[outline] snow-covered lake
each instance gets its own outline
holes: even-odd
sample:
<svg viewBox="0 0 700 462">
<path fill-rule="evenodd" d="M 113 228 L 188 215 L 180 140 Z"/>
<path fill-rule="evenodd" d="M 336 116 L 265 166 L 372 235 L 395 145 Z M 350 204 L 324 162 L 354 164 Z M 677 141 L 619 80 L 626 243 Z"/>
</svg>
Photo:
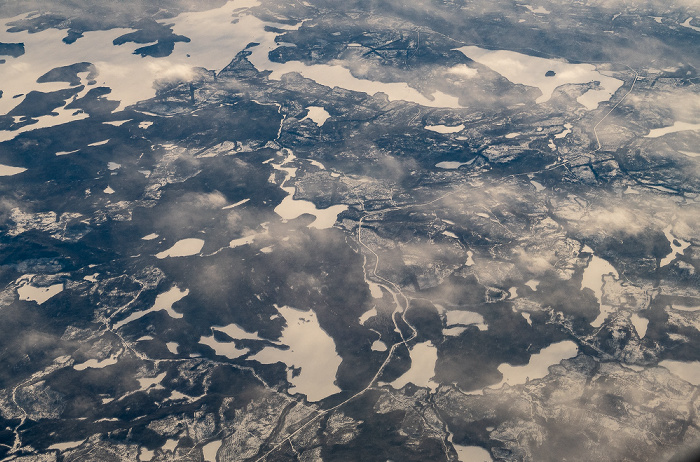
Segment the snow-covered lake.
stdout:
<svg viewBox="0 0 700 462">
<path fill-rule="evenodd" d="M 600 327 L 607 317 L 609 313 L 613 311 L 613 307 L 603 303 L 602 296 L 603 298 L 604 277 L 609 275 L 618 280 L 619 275 L 616 269 L 608 262 L 594 255 L 589 262 L 583 274 L 581 285 L 581 289 L 587 288 L 592 290 L 600 306 L 600 315 L 590 324 L 594 327 Z"/>
<path fill-rule="evenodd" d="M 53 284 L 49 286 L 35 286 L 30 283 L 34 279 L 34 275 L 29 274 L 21 277 L 16 281 L 20 284 L 17 290 L 19 300 L 26 301 L 33 301 L 40 305 L 44 303 L 51 298 L 60 293 L 64 290 L 64 284 L 62 283 Z"/>
<path fill-rule="evenodd" d="M 318 401 L 341 391 L 335 383 L 335 376 L 342 359 L 337 353 L 333 339 L 321 328 L 316 315 L 312 310 L 300 310 L 286 306 L 276 307 L 279 313 L 286 321 L 287 325 L 283 330 L 279 343 L 286 345 L 290 348 L 285 350 L 269 346 L 249 358 L 265 364 L 284 363 L 289 367 L 287 380 L 292 384 L 290 392 L 304 394 L 310 402 Z M 299 374 L 295 375 L 291 368 L 301 368 Z"/>
<path fill-rule="evenodd" d="M 607 76 L 596 70 L 595 66 L 590 64 L 574 64 L 558 59 L 546 59 L 506 50 L 489 50 L 475 46 L 466 46 L 456 49 L 469 58 L 491 69 L 516 84 L 521 84 L 537 88 L 541 91 L 542 95 L 535 100 L 539 104 L 548 101 L 557 87 L 567 84 L 583 84 L 595 82 L 600 82 L 601 89 L 590 89 L 576 100 L 589 110 L 596 109 L 601 102 L 608 101 L 612 96 L 623 84 L 621 80 Z M 545 76 L 549 71 L 553 71 L 555 75 L 551 76 Z"/>
<path fill-rule="evenodd" d="M 155 300 L 154 305 L 150 308 L 146 310 L 134 312 L 126 318 L 120 321 L 113 326 L 117 329 L 152 312 L 163 310 L 172 318 L 176 319 L 183 318 L 182 314 L 177 312 L 172 308 L 173 304 L 181 300 L 189 293 L 189 289 L 182 290 L 175 286 L 172 287 L 172 288 L 165 292 L 158 295 Z"/>
<path fill-rule="evenodd" d="M 650 320 L 640 317 L 637 313 L 633 313 L 630 318 L 630 320 L 635 328 L 635 329 L 638 334 L 640 338 L 644 338 L 646 334 L 647 328 Z"/>
<path fill-rule="evenodd" d="M 293 220 L 305 214 L 309 214 L 317 217 L 312 223 L 308 225 L 309 228 L 324 229 L 331 228 L 335 223 L 339 214 L 346 210 L 349 206 L 342 204 L 333 205 L 324 209 L 318 209 L 311 201 L 294 199 L 294 195 L 296 191 L 296 187 L 285 186 L 289 179 L 296 177 L 297 167 L 285 167 L 297 158 L 291 151 L 288 151 L 283 161 L 279 164 L 271 163 L 271 166 L 275 169 L 285 172 L 286 176 L 280 187 L 280 188 L 288 194 L 274 210 L 283 220 Z"/>
<path fill-rule="evenodd" d="M 668 134 L 685 131 L 695 131 L 700 130 L 700 124 L 689 123 L 687 122 L 676 121 L 673 125 L 650 130 L 649 134 L 645 135 L 646 138 L 657 138 Z"/>
<path fill-rule="evenodd" d="M 27 170 L 26 168 L 20 167 L 15 167 L 2 164 L 0 164 L 0 176 L 13 176 L 23 172 Z"/>
<path fill-rule="evenodd" d="M 71 88 L 67 82 L 37 83 L 37 79 L 54 68 L 80 62 L 93 63 L 97 72 L 97 84 L 111 88 L 109 99 L 120 101 L 120 109 L 155 96 L 154 82 L 158 80 L 190 80 L 195 74 L 195 67 L 218 71 L 228 65 L 232 57 L 250 43 L 260 43 L 251 48 L 252 54 L 249 59 L 259 71 L 271 71 L 270 79 L 278 79 L 286 73 L 296 72 L 323 85 L 372 94 L 380 92 L 386 94 L 391 101 L 404 100 L 431 107 L 459 108 L 458 98 L 438 91 L 427 97 L 404 82 L 386 83 L 357 78 L 340 63 L 308 65 L 298 61 L 276 63 L 269 60 L 268 53 L 280 45 L 274 41 L 278 34 L 264 28 L 271 26 L 293 29 L 284 25 L 268 23 L 246 12 L 248 8 L 257 5 L 257 1 L 233 0 L 218 8 L 205 11 L 183 13 L 166 21 L 172 25 L 173 32 L 190 38 L 191 42 L 178 42 L 170 56 L 158 58 L 133 54 L 134 50 L 143 45 L 130 42 L 117 46 L 112 43 L 115 38 L 134 31 L 127 28 L 85 32 L 83 37 L 69 45 L 63 42 L 65 30 L 47 29 L 33 34 L 25 31 L 12 33 L 6 31 L 7 27 L 0 27 L 0 42 L 11 43 L 24 42 L 25 54 L 15 58 L 10 57 L 2 67 L 1 88 L 7 96 L 26 94 L 33 90 L 47 92 Z M 54 110 L 55 114 L 38 117 L 38 123 L 13 131 L 0 131 L 0 142 L 14 138 L 19 133 L 34 129 L 53 126 L 89 117 L 86 113 L 60 107 Z M 0 98 L 0 115 L 6 114 L 23 99 Z M 76 96 L 83 97 L 93 86 L 88 84 L 87 71 L 79 74 L 84 87 Z M 308 116 L 322 125 L 322 112 Z M 23 16 L 2 19 L 3 24 L 24 18 Z M 147 129 L 150 124 L 141 124 L 140 128 Z"/>
<path fill-rule="evenodd" d="M 310 106 L 306 108 L 308 112 L 307 116 L 300 120 L 310 119 L 320 127 L 324 125 L 327 119 L 330 118 L 330 114 L 322 107 L 316 106 Z"/>
<path fill-rule="evenodd" d="M 435 374 L 435 367 L 438 357 L 437 348 L 429 341 L 420 343 L 413 346 L 410 350 L 411 366 L 409 370 L 390 384 L 394 389 L 402 389 L 407 383 L 412 383 L 417 386 L 429 388 L 434 392 L 439 384 L 432 380 Z"/>
<path fill-rule="evenodd" d="M 188 239 L 183 239 L 177 242 L 170 248 L 155 255 L 158 259 L 161 259 L 169 257 L 180 257 L 196 255 L 200 252 L 204 245 L 204 240 L 196 238 L 186 238 Z"/>
<path fill-rule="evenodd" d="M 671 360 L 664 360 L 659 363 L 659 366 L 664 367 L 670 371 L 671 373 L 696 386 L 700 386 L 700 361 L 694 361 L 690 362 Z"/>
<path fill-rule="evenodd" d="M 465 128 L 465 124 L 461 124 L 456 126 L 438 125 L 427 125 L 424 127 L 426 130 L 433 131 L 438 133 L 445 134 L 457 133 L 461 131 Z"/>
<path fill-rule="evenodd" d="M 459 462 L 492 462 L 493 460 L 489 452 L 485 449 L 481 447 L 477 446 L 466 446 L 458 445 L 453 443 L 453 447 L 454 447 L 457 453 Z"/>
<path fill-rule="evenodd" d="M 683 255 L 686 249 L 691 245 L 690 242 L 685 241 L 675 237 L 672 233 L 673 229 L 673 225 L 669 225 L 663 230 L 664 234 L 668 241 L 671 247 L 671 252 L 660 261 L 659 266 L 663 267 L 668 265 L 675 260 L 678 255 Z"/>
<path fill-rule="evenodd" d="M 213 335 L 200 337 L 199 343 L 208 346 L 214 350 L 215 354 L 226 357 L 230 359 L 235 359 L 248 353 L 250 351 L 246 348 L 238 348 L 235 342 L 223 342 L 217 341 Z"/>
<path fill-rule="evenodd" d="M 513 366 L 507 363 L 500 364 L 498 369 L 503 375 L 503 379 L 497 384 L 490 387 L 496 389 L 507 383 L 512 386 L 516 385 L 525 384 L 529 380 L 544 378 L 549 372 L 549 367 L 558 364 L 563 360 L 575 357 L 578 353 L 578 346 L 573 342 L 568 340 L 550 345 L 542 349 L 539 353 L 532 355 L 528 364 L 519 366 Z"/>
</svg>

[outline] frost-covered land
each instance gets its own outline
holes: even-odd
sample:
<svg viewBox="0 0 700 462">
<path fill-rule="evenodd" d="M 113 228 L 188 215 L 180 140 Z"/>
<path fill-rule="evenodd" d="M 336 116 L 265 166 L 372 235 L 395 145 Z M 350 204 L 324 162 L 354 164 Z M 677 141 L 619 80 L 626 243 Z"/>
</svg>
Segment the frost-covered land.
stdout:
<svg viewBox="0 0 700 462">
<path fill-rule="evenodd" d="M 20 461 L 355 461 L 693 460 L 699 449 L 700 325 L 700 12 L 696 1 L 550 1 L 528 4 L 500 1 L 310 1 L 242 0 L 84 2 L 28 0 L 0 5 L 0 459 Z"/>
</svg>

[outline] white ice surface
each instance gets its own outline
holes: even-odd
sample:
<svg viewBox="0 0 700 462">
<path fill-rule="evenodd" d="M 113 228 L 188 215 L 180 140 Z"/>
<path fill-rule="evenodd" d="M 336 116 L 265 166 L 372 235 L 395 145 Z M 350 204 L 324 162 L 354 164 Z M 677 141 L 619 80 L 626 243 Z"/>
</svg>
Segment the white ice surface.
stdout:
<svg viewBox="0 0 700 462">
<path fill-rule="evenodd" d="M 327 119 L 330 118 L 330 114 L 322 107 L 314 106 L 310 106 L 306 108 L 308 112 L 307 116 L 300 120 L 310 119 L 319 126 L 323 126 Z"/>
<path fill-rule="evenodd" d="M 296 177 L 297 167 L 284 167 L 295 160 L 296 156 L 289 151 L 284 159 L 280 164 L 270 163 L 274 169 L 285 172 L 286 176 L 280 187 L 280 188 L 288 194 L 274 210 L 283 220 L 292 220 L 297 218 L 304 214 L 309 214 L 317 217 L 312 223 L 308 225 L 309 228 L 324 229 L 331 228 L 335 223 L 339 214 L 344 211 L 349 207 L 343 204 L 334 205 L 324 209 L 319 209 L 310 201 L 294 199 L 296 188 L 284 186 L 290 178 Z"/>
<path fill-rule="evenodd" d="M 127 122 L 128 122 L 133 119 L 124 119 L 126 120 L 108 121 L 102 122 L 105 124 L 113 126 L 120 126 Z"/>
<path fill-rule="evenodd" d="M 600 306 L 600 315 L 590 324 L 594 327 L 600 327 L 605 320 L 608 314 L 613 310 L 612 306 L 604 304 L 602 299 L 604 282 L 604 276 L 611 275 L 616 279 L 620 277 L 615 268 L 608 262 L 594 255 L 591 259 L 583 274 L 581 285 L 581 289 L 587 288 L 593 291 L 596 298 Z"/>
<path fill-rule="evenodd" d="M 633 325 L 640 338 L 644 338 L 646 334 L 647 328 L 650 320 L 640 317 L 637 313 L 633 313 L 630 318 Z"/>
<path fill-rule="evenodd" d="M 177 286 L 173 286 L 172 288 L 165 292 L 158 295 L 155 300 L 154 305 L 149 309 L 132 313 L 131 315 L 115 324 L 113 328 L 117 329 L 126 324 L 142 317 L 149 313 L 157 311 L 164 310 L 171 318 L 178 319 L 183 317 L 183 314 L 177 312 L 172 308 L 173 304 L 181 300 L 189 293 L 189 289 L 181 290 Z"/>
<path fill-rule="evenodd" d="M 249 352 L 247 348 L 238 349 L 235 342 L 221 342 L 216 340 L 213 335 L 209 336 L 204 336 L 200 337 L 199 343 L 211 347 L 217 355 L 224 356 L 230 359 L 235 359 Z"/>
<path fill-rule="evenodd" d="M 13 176 L 23 172 L 27 170 L 26 168 L 9 166 L 8 165 L 0 164 L 0 176 Z"/>
<path fill-rule="evenodd" d="M 533 13 L 536 14 L 546 14 L 544 15 L 550 14 L 550 11 L 545 8 L 542 6 L 534 7 L 530 5 L 522 5 Z"/>
<path fill-rule="evenodd" d="M 388 348 L 386 344 L 380 340 L 375 340 L 371 346 L 371 350 L 373 351 L 377 351 L 382 352 L 387 351 Z"/>
<path fill-rule="evenodd" d="M 400 389 L 410 382 L 417 386 L 429 388 L 434 392 L 439 384 L 432 380 L 435 374 L 435 365 L 438 358 L 437 349 L 429 340 L 428 342 L 419 343 L 413 346 L 410 351 L 411 365 L 409 370 L 390 384 L 394 389 Z"/>
<path fill-rule="evenodd" d="M 691 245 L 690 243 L 674 237 L 672 233 L 673 228 L 672 225 L 668 225 L 663 231 L 671 247 L 671 252 L 659 262 L 660 268 L 668 265 L 675 260 L 678 255 L 683 255 L 685 250 Z"/>
<path fill-rule="evenodd" d="M 424 127 L 426 130 L 433 131 L 438 133 L 445 134 L 457 133 L 461 131 L 465 128 L 465 124 L 461 124 L 456 126 L 438 125 L 427 125 Z"/>
<path fill-rule="evenodd" d="M 457 169 L 463 165 L 467 165 L 471 163 L 471 161 L 465 162 L 448 161 L 444 161 L 436 164 L 435 163 L 435 167 L 443 169 L 449 169 L 447 170 Z"/>
<path fill-rule="evenodd" d="M 238 40 L 242 43 L 256 42 L 260 44 L 250 49 L 252 53 L 247 59 L 260 71 L 271 71 L 269 78 L 275 80 L 280 80 L 281 76 L 291 72 L 295 72 L 322 85 L 332 87 L 338 87 L 371 95 L 378 93 L 384 93 L 390 101 L 403 100 L 430 107 L 460 108 L 458 98 L 438 91 L 427 97 L 404 82 L 385 83 L 358 78 L 352 75 L 349 69 L 342 66 L 342 62 L 332 62 L 328 64 L 314 64 L 308 65 L 298 61 L 291 61 L 280 63 L 270 61 L 268 54 L 280 45 L 274 41 L 278 34 L 264 30 L 266 23 L 251 15 L 245 15 L 240 18 L 238 25 L 240 29 L 247 32 Z"/>
<path fill-rule="evenodd" d="M 451 327 L 443 329 L 443 335 L 448 336 L 458 336 L 462 334 L 463 332 L 467 330 L 467 327 L 463 326 L 454 326 L 456 327 Z"/>
<path fill-rule="evenodd" d="M 188 239 L 183 239 L 177 242 L 170 248 L 155 255 L 159 259 L 170 257 L 179 257 L 190 256 L 198 254 L 204 246 L 204 242 L 202 239 L 194 238 L 186 238 Z"/>
<path fill-rule="evenodd" d="M 695 124 L 684 122 L 676 121 L 673 125 L 650 130 L 649 134 L 645 135 L 646 138 L 657 138 L 663 136 L 667 134 L 679 132 L 684 131 L 693 131 L 700 130 L 700 124 Z"/>
<path fill-rule="evenodd" d="M 173 354 L 177 354 L 178 353 L 179 345 L 177 342 L 167 342 L 166 344 L 166 348 Z"/>
<path fill-rule="evenodd" d="M 375 306 L 373 308 L 364 313 L 359 319 L 359 323 L 363 325 L 370 319 L 373 317 L 377 316 L 378 313 Z"/>
<path fill-rule="evenodd" d="M 693 20 L 693 17 L 690 17 L 686 19 L 686 21 L 680 24 L 682 26 L 691 29 L 695 31 L 700 32 L 700 27 L 693 26 L 689 23 Z"/>
<path fill-rule="evenodd" d="M 160 384 L 167 374 L 167 372 L 163 372 L 153 377 L 145 377 L 137 378 L 139 385 L 140 390 L 143 391 L 147 390 L 153 387 L 159 389 L 165 388 Z"/>
<path fill-rule="evenodd" d="M 222 332 L 234 339 L 243 340 L 241 339 L 256 340 L 263 340 L 255 333 L 251 333 L 246 331 L 238 325 L 234 323 L 228 325 L 220 327 L 215 326 L 211 328 L 221 332 Z"/>
<path fill-rule="evenodd" d="M 147 449 L 142 446 L 141 445 L 138 459 L 139 461 L 144 462 L 148 462 L 152 460 L 155 455 L 155 452 Z"/>
<path fill-rule="evenodd" d="M 65 451 L 69 449 L 75 448 L 81 445 L 85 440 L 80 440 L 78 441 L 72 441 L 54 444 L 48 447 L 47 450 L 52 450 Z"/>
<path fill-rule="evenodd" d="M 176 439 L 168 439 L 164 445 L 162 446 L 162 450 L 171 452 L 175 450 L 177 446 L 178 440 Z"/>
<path fill-rule="evenodd" d="M 512 82 L 538 88 L 543 94 L 536 99 L 536 103 L 543 103 L 549 100 L 556 87 L 567 84 L 582 84 L 594 82 L 600 82 L 601 90 L 590 89 L 576 99 L 589 110 L 597 109 L 599 102 L 608 101 L 612 96 L 623 84 L 621 80 L 609 77 L 597 71 L 593 64 L 572 64 L 562 60 L 541 58 L 505 50 L 489 50 L 473 46 L 467 46 L 456 49 L 471 59 L 493 70 Z M 556 72 L 556 76 L 546 78 L 545 74 L 550 70 Z"/>
<path fill-rule="evenodd" d="M 72 154 L 79 152 L 81 150 L 77 149 L 79 150 L 65 151 L 60 151 L 55 153 L 56 156 L 60 156 Z"/>
<path fill-rule="evenodd" d="M 85 361 L 84 363 L 76 364 L 72 367 L 76 370 L 85 370 L 89 368 L 94 369 L 100 369 L 110 365 L 116 364 L 118 360 L 118 355 L 114 355 L 109 357 L 102 360 L 92 359 Z"/>
<path fill-rule="evenodd" d="M 689 362 L 670 360 L 664 360 L 659 363 L 659 366 L 664 367 L 670 371 L 671 373 L 696 386 L 700 385 L 700 362 L 698 361 Z"/>
<path fill-rule="evenodd" d="M 557 134 L 555 134 L 555 138 L 560 139 L 565 138 L 571 131 L 572 127 L 573 129 L 573 125 L 566 123 L 565 125 L 564 123 L 565 130 Z"/>
<path fill-rule="evenodd" d="M 204 462 L 216 462 L 216 456 L 219 449 L 223 444 L 222 440 L 216 440 L 206 444 L 202 447 Z"/>
<path fill-rule="evenodd" d="M 549 345 L 538 353 L 532 355 L 528 364 L 520 366 L 513 366 L 507 363 L 499 365 L 498 370 L 503 374 L 503 378 L 501 382 L 490 387 L 496 389 L 507 383 L 512 386 L 527 383 L 528 379 L 531 380 L 543 378 L 549 373 L 548 368 L 553 365 L 559 364 L 562 360 L 571 358 L 576 356 L 578 352 L 578 348 L 574 342 L 568 340 Z"/>
<path fill-rule="evenodd" d="M 254 234 L 246 236 L 240 238 L 234 239 L 229 242 L 229 246 L 230 248 L 234 248 L 245 245 L 251 244 L 254 242 L 256 237 L 258 237 L 258 234 Z"/>
<path fill-rule="evenodd" d="M 284 306 L 277 308 L 281 316 L 286 320 L 287 324 L 282 333 L 280 343 L 290 347 L 286 350 L 268 346 L 250 358 L 265 364 L 284 363 L 289 367 L 288 374 L 288 380 L 293 386 L 289 389 L 293 393 L 303 393 L 309 401 L 315 402 L 341 391 L 335 383 L 335 376 L 342 359 L 337 353 L 333 339 L 321 328 L 316 315 L 312 310 L 304 311 Z M 301 369 L 300 374 L 293 378 L 292 367 Z"/>
<path fill-rule="evenodd" d="M 492 462 L 493 460 L 487 450 L 481 447 L 477 446 L 466 446 L 458 445 L 453 443 L 453 446 L 456 450 L 459 462 Z"/>
<path fill-rule="evenodd" d="M 700 305 L 693 306 L 689 306 L 680 304 L 672 304 L 670 308 L 681 311 L 690 312 L 700 311 Z"/>
<path fill-rule="evenodd" d="M 233 204 L 222 207 L 222 210 L 226 210 L 234 208 L 246 203 L 251 199 L 247 198 Z"/>
<path fill-rule="evenodd" d="M 370 291 L 371 296 L 374 298 L 383 298 L 383 292 L 380 285 L 370 281 L 366 280 L 367 285 L 368 284 Z"/>
<path fill-rule="evenodd" d="M 219 71 L 230 63 L 231 57 L 251 42 L 257 42 L 249 59 L 259 71 L 271 71 L 270 79 L 278 79 L 284 74 L 295 72 L 320 84 L 371 94 L 382 92 L 392 101 L 399 100 L 411 101 L 425 106 L 459 108 L 458 98 L 438 91 L 427 97 L 404 82 L 386 83 L 357 78 L 341 62 L 307 65 L 298 61 L 278 63 L 269 61 L 268 52 L 280 46 L 275 40 L 277 33 L 265 30 L 265 26 L 287 26 L 267 23 L 244 10 L 258 3 L 250 0 L 233 0 L 218 8 L 205 11 L 184 13 L 162 22 L 172 23 L 174 33 L 186 36 L 192 41 L 176 43 L 170 56 L 158 58 L 133 54 L 134 50 L 144 45 L 130 42 L 118 46 L 111 43 L 114 39 L 133 30 L 127 28 L 85 32 L 83 37 L 71 44 L 63 43 L 65 31 L 50 28 L 36 33 L 23 32 L 9 33 L 6 27 L 0 27 L 0 42 L 22 42 L 25 46 L 25 54 L 16 58 L 9 58 L 0 70 L 0 88 L 8 97 L 0 98 L 0 115 L 4 115 L 23 100 L 10 97 L 19 94 L 26 94 L 33 90 L 47 92 L 60 90 L 71 87 L 67 82 L 35 83 L 38 78 L 54 68 L 81 62 L 93 63 L 97 71 L 97 84 L 112 89 L 107 98 L 121 102 L 118 110 L 155 96 L 154 81 L 186 81 L 195 76 L 195 67 Z M 20 133 L 38 128 L 53 126 L 89 117 L 87 113 L 58 107 L 53 114 L 39 117 L 38 122 L 14 131 L 0 131 L 0 141 L 11 139 Z M 77 96 L 82 97 L 93 87 L 87 85 L 87 72 L 79 74 L 85 87 Z M 472 76 L 473 70 L 465 72 L 461 68 L 448 71 Z M 2 20 L 7 23 L 25 16 Z M 113 126 L 123 121 L 114 121 Z M 149 128 L 143 123 L 140 128 Z"/>
<path fill-rule="evenodd" d="M 476 325 L 481 330 L 487 330 L 487 327 L 481 314 L 469 311 L 454 310 L 445 312 L 446 324 L 448 328 L 457 325 Z"/>
<path fill-rule="evenodd" d="M 546 187 L 542 185 L 542 184 L 534 180 L 531 180 L 530 183 L 535 187 L 535 191 L 538 192 L 540 192 L 546 189 Z"/>
<path fill-rule="evenodd" d="M 163 22 L 174 23 L 174 33 L 185 35 L 191 39 L 190 43 L 178 42 L 171 56 L 160 58 L 135 56 L 132 51 L 144 45 L 130 42 L 115 47 L 112 42 L 115 38 L 134 31 L 126 28 L 103 31 L 89 31 L 71 45 L 62 42 L 65 30 L 48 29 L 33 34 L 25 31 L 13 33 L 6 32 L 7 27 L 0 27 L 0 42 L 24 42 L 25 54 L 16 58 L 10 58 L 0 69 L 0 88 L 8 97 L 0 98 L 0 115 L 4 115 L 23 100 L 10 97 L 19 94 L 26 94 L 33 90 L 48 92 L 68 88 L 70 84 L 63 82 L 35 83 L 39 77 L 54 68 L 80 62 L 89 62 L 94 64 L 98 73 L 96 84 L 109 87 L 112 91 L 107 98 L 121 101 L 119 109 L 155 96 L 154 81 L 161 79 L 166 80 L 189 79 L 194 75 L 193 68 L 200 67 L 219 71 L 229 63 L 232 56 L 252 40 L 246 40 L 256 35 L 261 24 L 253 30 L 246 29 L 245 25 L 232 24 L 232 16 L 237 8 L 254 6 L 253 2 L 245 0 L 234 0 L 221 7 L 207 11 L 184 13 Z M 42 127 L 52 126 L 87 117 L 84 113 L 58 108 L 56 117 L 51 115 L 40 117 L 40 122 L 17 131 L 7 132 L 0 131 L 0 141 L 11 139 L 20 132 Z M 87 86 L 78 96 L 83 95 L 93 87 Z M 3 24 L 20 18 L 3 19 Z"/>
<path fill-rule="evenodd" d="M 19 300 L 26 301 L 33 301 L 40 305 L 64 290 L 64 284 L 62 283 L 55 284 L 45 287 L 38 287 L 30 284 L 33 275 L 26 275 L 21 278 L 24 284 L 17 289 Z"/>
</svg>

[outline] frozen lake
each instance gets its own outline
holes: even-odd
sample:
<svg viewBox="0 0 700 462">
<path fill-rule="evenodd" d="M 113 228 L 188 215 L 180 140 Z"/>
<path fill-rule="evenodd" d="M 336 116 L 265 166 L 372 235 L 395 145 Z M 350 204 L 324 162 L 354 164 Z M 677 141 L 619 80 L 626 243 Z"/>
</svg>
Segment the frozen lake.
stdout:
<svg viewBox="0 0 700 462">
<path fill-rule="evenodd" d="M 503 374 L 503 378 L 500 383 L 489 387 L 496 389 L 505 384 L 509 384 L 511 386 L 525 384 L 529 380 L 544 378 L 549 372 L 549 367 L 558 364 L 563 360 L 575 357 L 578 353 L 578 346 L 573 342 L 568 340 L 550 345 L 542 350 L 538 353 L 532 355 L 528 364 L 519 366 L 513 366 L 507 363 L 501 364 L 497 369 Z"/>
<path fill-rule="evenodd" d="M 300 120 L 310 119 L 320 127 L 324 125 L 327 119 L 330 118 L 330 114 L 322 107 L 316 106 L 310 106 L 306 108 L 308 112 L 307 116 Z"/>
<path fill-rule="evenodd" d="M 177 242 L 170 248 L 162 252 L 155 254 L 156 258 L 161 259 L 169 257 L 180 257 L 196 255 L 200 252 L 204 245 L 204 240 L 196 238 L 186 238 L 188 239 L 183 239 Z"/>
<path fill-rule="evenodd" d="M 600 306 L 600 315 L 590 324 L 594 327 L 600 327 L 608 315 L 613 310 L 612 306 L 604 304 L 602 299 L 603 293 L 603 288 L 605 284 L 604 277 L 609 275 L 618 280 L 619 275 L 616 269 L 608 262 L 594 255 L 591 258 L 583 274 L 581 285 L 581 289 L 587 288 L 592 290 Z"/>
<path fill-rule="evenodd" d="M 700 130 L 700 124 L 695 124 L 686 122 L 676 121 L 673 125 L 650 130 L 649 134 L 645 135 L 646 138 L 657 138 L 668 134 L 685 131 L 695 131 Z"/>
<path fill-rule="evenodd" d="M 459 462 L 492 462 L 493 460 L 489 452 L 485 449 L 481 447 L 477 446 L 466 446 L 458 445 L 453 443 L 453 447 L 454 447 L 457 453 Z"/>
<path fill-rule="evenodd" d="M 286 351 L 269 345 L 249 359 L 266 364 L 281 362 L 288 366 L 288 380 L 292 385 L 290 392 L 304 394 L 310 402 L 318 401 L 341 391 L 335 383 L 336 372 L 342 360 L 336 351 L 333 339 L 321 328 L 316 315 L 312 310 L 305 311 L 285 306 L 277 307 L 280 315 L 286 320 L 286 325 L 278 342 L 289 347 Z M 301 368 L 298 375 L 293 373 L 292 368 Z"/>
<path fill-rule="evenodd" d="M 279 188 L 288 194 L 274 210 L 283 220 L 293 220 L 305 214 L 309 214 L 317 217 L 312 223 L 308 225 L 309 228 L 324 229 L 331 228 L 335 223 L 339 214 L 348 209 L 347 205 L 341 204 L 333 205 L 324 209 L 318 209 L 311 201 L 294 199 L 294 195 L 296 191 L 295 187 L 286 186 L 287 181 L 292 178 L 296 177 L 296 172 L 299 168 L 285 166 L 296 160 L 296 156 L 289 150 L 283 160 L 280 164 L 270 163 L 274 169 L 285 172 L 286 176 Z"/>
<path fill-rule="evenodd" d="M 152 82 L 160 79 L 167 80 L 190 79 L 194 74 L 194 67 L 219 70 L 230 62 L 231 54 L 221 53 L 221 49 L 240 50 L 247 42 L 240 42 L 240 35 L 232 32 L 240 27 L 231 22 L 234 11 L 241 6 L 252 6 L 251 2 L 241 1 L 232 1 L 219 8 L 201 12 L 186 13 L 168 19 L 167 23 L 174 23 L 173 32 L 191 38 L 190 43 L 178 42 L 170 56 L 158 58 L 133 54 L 134 50 L 143 45 L 129 42 L 117 47 L 112 43 L 114 39 L 133 30 L 128 28 L 85 32 L 84 37 L 71 44 L 62 43 L 65 30 L 48 29 L 35 33 L 23 32 L 7 33 L 4 27 L 0 29 L 0 42 L 13 43 L 23 41 L 26 53 L 16 58 L 10 58 L 2 67 L 1 88 L 8 97 L 0 98 L 0 115 L 5 114 L 23 100 L 10 97 L 19 94 L 26 94 L 33 90 L 47 92 L 71 87 L 65 82 L 37 83 L 37 79 L 54 68 L 80 62 L 92 63 L 96 67 L 98 83 L 111 89 L 109 99 L 121 101 L 120 108 L 154 97 L 156 92 Z M 60 107 L 54 110 L 58 115 L 39 116 L 39 123 L 11 132 L 0 132 L 0 141 L 12 138 L 21 132 L 41 127 L 48 127 L 84 118 L 89 115 Z M 84 96 L 92 87 L 87 84 L 87 72 L 79 74 L 85 88 L 78 93 L 78 97 Z M 4 23 L 20 18 L 5 18 Z"/>
<path fill-rule="evenodd" d="M 8 165 L 0 164 L 0 176 L 13 176 L 23 172 L 27 170 L 26 168 L 9 166 Z"/>
<path fill-rule="evenodd" d="M 605 75 L 597 71 L 594 65 L 588 64 L 572 64 L 560 59 L 548 59 L 531 56 L 511 51 L 501 50 L 489 50 L 474 46 L 466 46 L 456 49 L 469 58 L 491 69 L 516 84 L 521 84 L 537 88 L 541 91 L 542 95 L 535 100 L 539 104 L 548 101 L 557 87 L 567 84 L 585 84 L 595 82 L 600 82 L 601 89 L 590 89 L 576 99 L 589 110 L 596 109 L 601 102 L 608 101 L 617 90 L 623 85 L 623 81 Z M 555 72 L 553 76 L 545 76 L 550 71 Z"/>
<path fill-rule="evenodd" d="M 44 303 L 51 298 L 60 293 L 64 290 L 64 284 L 62 283 L 53 284 L 49 286 L 40 287 L 32 285 L 31 282 L 35 275 L 24 275 L 16 281 L 20 284 L 17 290 L 19 300 L 26 301 L 33 301 L 40 305 Z"/>
<path fill-rule="evenodd" d="M 184 316 L 180 313 L 176 312 L 172 307 L 173 304 L 181 300 L 190 293 L 188 289 L 182 290 L 175 286 L 172 287 L 172 288 L 165 292 L 158 295 L 152 307 L 146 310 L 134 312 L 126 318 L 113 325 L 116 330 L 124 325 L 142 317 L 152 312 L 164 310 L 171 318 L 178 319 Z"/>
<path fill-rule="evenodd" d="M 396 389 L 402 389 L 407 383 L 412 383 L 417 386 L 422 387 L 429 388 L 434 392 L 439 384 L 432 380 L 435 374 L 435 365 L 438 359 L 437 348 L 429 341 L 418 343 L 410 349 L 411 366 L 409 370 L 389 385 Z"/>
<path fill-rule="evenodd" d="M 438 133 L 445 134 L 457 133 L 461 131 L 465 128 L 465 124 L 461 124 L 456 126 L 438 125 L 426 125 L 424 128 L 427 130 L 433 131 Z"/>
<path fill-rule="evenodd" d="M 700 386 L 700 362 L 698 361 L 689 362 L 670 360 L 664 360 L 659 363 L 659 366 L 664 367 L 670 371 L 671 373 L 696 386 Z"/>
</svg>

